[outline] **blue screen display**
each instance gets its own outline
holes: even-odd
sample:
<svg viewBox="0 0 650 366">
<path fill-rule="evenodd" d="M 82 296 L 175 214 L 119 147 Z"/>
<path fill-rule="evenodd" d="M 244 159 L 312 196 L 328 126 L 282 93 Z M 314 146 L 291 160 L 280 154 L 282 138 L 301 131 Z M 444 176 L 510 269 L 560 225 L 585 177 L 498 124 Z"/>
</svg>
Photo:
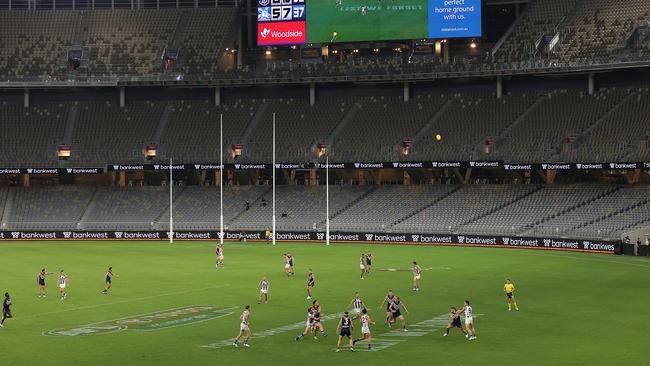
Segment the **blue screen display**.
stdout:
<svg viewBox="0 0 650 366">
<path fill-rule="evenodd" d="M 429 38 L 447 38 L 470 37 L 480 37 L 482 33 L 481 14 L 481 0 L 428 0 L 428 34 Z"/>
</svg>

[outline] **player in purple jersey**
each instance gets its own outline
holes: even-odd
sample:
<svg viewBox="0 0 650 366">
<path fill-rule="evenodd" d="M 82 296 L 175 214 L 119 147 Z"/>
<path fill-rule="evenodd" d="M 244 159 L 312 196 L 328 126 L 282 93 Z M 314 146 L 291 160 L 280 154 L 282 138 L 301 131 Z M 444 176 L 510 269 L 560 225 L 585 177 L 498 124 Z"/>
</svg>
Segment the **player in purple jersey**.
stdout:
<svg viewBox="0 0 650 366">
<path fill-rule="evenodd" d="M 54 274 L 53 272 L 46 272 L 45 268 L 43 268 L 37 276 L 37 281 L 39 289 L 39 297 L 46 297 L 46 276 Z"/>
<path fill-rule="evenodd" d="M 107 272 L 105 276 L 105 287 L 103 291 L 102 290 L 102 294 L 107 295 L 108 295 L 108 291 L 111 287 L 112 283 L 112 280 L 113 276 L 118 277 L 120 277 L 118 275 L 113 273 L 112 271 L 112 267 L 109 267 Z"/>
<path fill-rule="evenodd" d="M 10 306 L 12 305 L 9 293 L 5 291 L 5 297 L 3 301 L 3 316 L 1 321 L 0 322 L 0 327 L 4 327 L 4 323 L 6 319 L 11 318 L 13 317 L 11 313 Z"/>
</svg>

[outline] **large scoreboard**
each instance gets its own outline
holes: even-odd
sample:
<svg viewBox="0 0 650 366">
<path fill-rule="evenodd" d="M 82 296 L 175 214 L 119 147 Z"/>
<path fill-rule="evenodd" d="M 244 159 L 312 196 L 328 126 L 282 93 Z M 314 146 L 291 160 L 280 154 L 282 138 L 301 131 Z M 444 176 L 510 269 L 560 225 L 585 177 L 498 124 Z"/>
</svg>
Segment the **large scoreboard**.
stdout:
<svg viewBox="0 0 650 366">
<path fill-rule="evenodd" d="M 262 46 L 269 45 L 393 40 L 407 39 L 477 37 L 482 35 L 481 8 L 481 0 L 258 0 L 258 45 Z"/>
</svg>

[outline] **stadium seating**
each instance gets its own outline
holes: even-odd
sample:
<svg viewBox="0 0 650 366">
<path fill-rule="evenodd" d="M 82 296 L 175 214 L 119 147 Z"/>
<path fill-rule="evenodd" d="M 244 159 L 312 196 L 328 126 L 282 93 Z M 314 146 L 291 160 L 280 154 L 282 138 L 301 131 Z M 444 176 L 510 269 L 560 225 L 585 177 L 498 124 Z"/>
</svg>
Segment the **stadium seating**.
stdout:
<svg viewBox="0 0 650 366">
<path fill-rule="evenodd" d="M 7 167 L 34 166 L 55 166 L 57 146 L 63 137 L 68 115 L 69 107 L 62 103 L 47 103 L 27 108 L 11 103 L 1 102 L 0 107 L 0 135 L 2 139 L 0 146 L 0 165 Z"/>
<path fill-rule="evenodd" d="M 650 188 L 646 185 L 620 185 L 583 183 L 548 185 L 406 185 L 369 186 L 339 185 L 330 187 L 330 228 L 334 231 L 361 231 L 432 233 L 450 233 L 615 239 L 625 230 L 647 226 L 650 221 Z M 169 230 L 169 195 L 167 187 L 128 187 L 121 189 L 113 187 L 44 186 L 29 188 L 0 188 L 0 211 L 3 230 L 26 229 L 39 230 Z M 325 229 L 325 186 L 284 186 L 276 187 L 277 230 L 311 231 Z M 272 195 L 270 185 L 257 186 L 224 186 L 224 225 L 227 230 L 263 230 L 272 226 Z M 174 191 L 174 226 L 176 230 L 219 230 L 219 187 L 175 186 Z"/>
<path fill-rule="evenodd" d="M 68 11 L 61 12 L 43 11 L 36 12 L 14 11 L 0 11 L 0 80 L 14 79 L 27 80 L 34 76 L 50 78 L 64 73 L 67 67 L 67 47 L 71 45 L 73 37 L 73 31 L 75 13 Z"/>
</svg>

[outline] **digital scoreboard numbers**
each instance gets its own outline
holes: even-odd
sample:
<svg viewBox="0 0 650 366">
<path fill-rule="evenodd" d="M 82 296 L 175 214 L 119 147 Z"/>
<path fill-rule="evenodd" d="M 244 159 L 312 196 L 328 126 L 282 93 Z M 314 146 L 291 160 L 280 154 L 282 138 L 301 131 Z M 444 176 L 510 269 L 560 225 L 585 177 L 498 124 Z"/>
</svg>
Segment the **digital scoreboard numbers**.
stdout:
<svg viewBox="0 0 650 366">
<path fill-rule="evenodd" d="M 306 9 L 305 0 L 258 0 L 258 45 L 302 44 L 306 42 Z"/>
</svg>

